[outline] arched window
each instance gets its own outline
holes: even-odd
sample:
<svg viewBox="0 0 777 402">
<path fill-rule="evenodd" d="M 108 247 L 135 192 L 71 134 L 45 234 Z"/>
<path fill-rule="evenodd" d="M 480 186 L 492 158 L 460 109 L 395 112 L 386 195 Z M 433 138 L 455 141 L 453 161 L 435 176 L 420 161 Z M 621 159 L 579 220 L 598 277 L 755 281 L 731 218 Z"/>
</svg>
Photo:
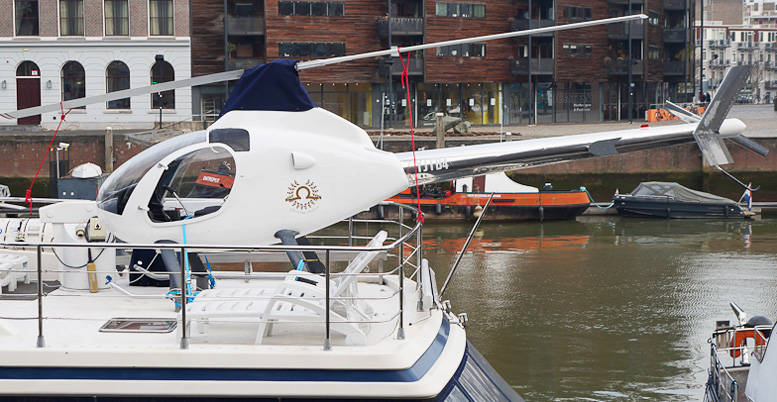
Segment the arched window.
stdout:
<svg viewBox="0 0 777 402">
<path fill-rule="evenodd" d="M 75 61 L 68 61 L 63 67 L 61 71 L 61 97 L 62 101 L 66 101 L 85 97 L 85 72 L 83 66 L 79 63 Z M 81 106 L 80 108 L 85 108 L 85 106 Z"/>
<path fill-rule="evenodd" d="M 156 84 L 175 80 L 174 70 L 171 64 L 163 60 L 159 60 L 152 66 L 151 73 L 151 83 Z M 175 90 L 169 90 L 159 93 L 155 93 L 151 94 L 151 107 L 154 109 L 175 109 Z"/>
<path fill-rule="evenodd" d="M 39 68 L 34 62 L 30 61 L 24 61 L 17 67 L 16 76 L 19 77 L 39 77 L 40 75 Z"/>
<path fill-rule="evenodd" d="M 130 88 L 130 71 L 127 65 L 120 61 L 113 61 L 108 66 L 106 70 L 106 84 L 107 92 L 113 92 Z M 124 98 L 107 102 L 107 109 L 131 109 L 130 98 Z"/>
</svg>

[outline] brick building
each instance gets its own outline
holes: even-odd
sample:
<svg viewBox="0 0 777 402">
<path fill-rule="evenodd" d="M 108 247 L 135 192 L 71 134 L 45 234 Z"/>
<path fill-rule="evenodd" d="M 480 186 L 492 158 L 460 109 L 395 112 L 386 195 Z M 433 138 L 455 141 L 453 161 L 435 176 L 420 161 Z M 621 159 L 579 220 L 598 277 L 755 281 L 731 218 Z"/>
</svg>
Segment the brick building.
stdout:
<svg viewBox="0 0 777 402">
<path fill-rule="evenodd" d="M 0 110 L 6 112 L 33 106 L 51 104 L 86 96 L 98 95 L 116 90 L 146 86 L 158 82 L 191 77 L 189 3 L 183 0 L 1 0 L 0 14 L 6 16 L 0 20 L 0 95 Z M 160 119 L 160 111 L 165 123 L 191 119 L 191 90 L 187 88 L 154 95 L 141 95 L 116 101 L 104 102 L 71 111 L 66 118 L 65 129 L 150 128 Z M 48 113 L 23 119 L 0 121 L 0 125 L 39 125 L 48 129 L 57 128 L 59 113 Z"/>
<path fill-rule="evenodd" d="M 641 13 L 649 15 L 650 19 L 641 23 L 613 25 L 423 51 L 408 56 L 411 98 L 409 104 L 399 82 L 401 67 L 397 57 L 360 61 L 301 72 L 301 77 L 315 103 L 363 127 L 406 127 L 409 123 L 407 110 L 412 107 L 418 126 L 430 125 L 435 111 L 461 117 L 477 125 L 596 121 L 628 119 L 628 78 L 630 69 L 633 84 L 632 118 L 644 118 L 645 109 L 668 98 L 679 102 L 690 101 L 695 91 L 693 72 L 691 25 L 694 14 L 687 0 L 507 0 L 456 2 L 421 0 L 280 1 L 226 0 L 219 4 L 202 0 L 192 0 L 193 76 L 255 65 L 278 58 L 311 59 L 488 34 Z M 193 89 L 195 113 L 217 114 L 228 86 L 221 84 Z"/>
</svg>

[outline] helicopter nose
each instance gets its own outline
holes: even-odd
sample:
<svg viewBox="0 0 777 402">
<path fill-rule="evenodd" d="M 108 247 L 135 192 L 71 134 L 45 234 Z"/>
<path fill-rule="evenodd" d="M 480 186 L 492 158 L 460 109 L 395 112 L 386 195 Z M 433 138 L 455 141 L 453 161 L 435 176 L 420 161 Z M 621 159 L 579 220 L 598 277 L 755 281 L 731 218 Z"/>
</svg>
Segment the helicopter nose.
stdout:
<svg viewBox="0 0 777 402">
<path fill-rule="evenodd" d="M 746 129 L 746 125 L 740 120 L 736 118 L 730 118 L 725 120 L 721 125 L 719 132 L 722 137 L 734 137 L 742 133 Z"/>
</svg>

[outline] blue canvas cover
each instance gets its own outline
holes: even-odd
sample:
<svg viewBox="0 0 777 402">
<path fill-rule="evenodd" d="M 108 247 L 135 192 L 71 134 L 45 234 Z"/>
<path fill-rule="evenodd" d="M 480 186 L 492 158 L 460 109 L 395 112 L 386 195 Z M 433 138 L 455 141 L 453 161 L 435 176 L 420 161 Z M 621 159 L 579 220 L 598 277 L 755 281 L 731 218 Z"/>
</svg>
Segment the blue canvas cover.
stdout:
<svg viewBox="0 0 777 402">
<path fill-rule="evenodd" d="M 295 66 L 296 60 L 276 60 L 252 68 L 246 69 L 225 103 L 221 111 L 220 117 L 232 110 L 296 111 L 306 111 L 317 107 L 313 102 L 300 82 Z"/>
</svg>

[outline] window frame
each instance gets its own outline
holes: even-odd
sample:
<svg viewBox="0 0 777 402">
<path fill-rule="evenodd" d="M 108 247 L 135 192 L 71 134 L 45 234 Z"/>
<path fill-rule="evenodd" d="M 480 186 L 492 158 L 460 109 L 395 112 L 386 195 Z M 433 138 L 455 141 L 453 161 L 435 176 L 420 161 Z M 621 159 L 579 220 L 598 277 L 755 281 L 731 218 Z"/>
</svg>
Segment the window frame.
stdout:
<svg viewBox="0 0 777 402">
<path fill-rule="evenodd" d="M 14 11 L 14 37 L 33 37 L 40 36 L 40 2 L 37 0 L 14 0 L 13 7 Z M 19 9 L 20 3 L 27 3 L 34 4 L 34 11 L 35 15 L 34 18 L 30 16 L 26 17 L 24 15 L 20 16 Z M 34 33 L 26 34 L 20 34 L 20 30 L 24 26 L 23 22 L 32 21 L 33 23 L 33 29 Z"/>
<path fill-rule="evenodd" d="M 59 32 L 60 36 L 85 36 L 84 15 L 84 0 L 59 0 Z M 76 5 L 76 11 L 70 8 Z M 75 31 L 75 33 L 70 33 L 70 31 Z M 77 6 L 80 5 L 80 10 Z"/>
<path fill-rule="evenodd" d="M 61 101 L 65 101 L 83 98 L 85 97 L 86 77 L 84 66 L 80 62 L 73 60 L 68 60 L 62 67 L 60 71 L 60 82 L 61 86 L 60 95 Z M 76 74 L 66 75 L 66 69 L 68 74 L 70 74 L 72 70 L 68 69 L 72 66 L 77 66 L 80 70 L 80 75 Z M 76 88 L 69 91 L 65 91 L 68 88 Z M 85 109 L 85 106 L 81 106 L 77 109 Z M 81 82 L 79 85 L 79 78 Z"/>
<path fill-rule="evenodd" d="M 118 60 L 112 60 L 106 67 L 105 73 L 106 83 L 106 92 L 108 93 L 131 88 L 130 87 L 131 77 L 131 71 L 128 65 L 122 61 Z M 131 97 L 124 98 L 115 100 L 107 101 L 105 106 L 106 110 L 131 110 Z M 121 68 L 123 66 L 126 70 L 126 76 L 120 75 L 111 75 L 111 67 Z M 126 80 L 126 85 L 124 85 L 122 80 Z M 117 87 L 112 90 L 111 87 Z"/>
<path fill-rule="evenodd" d="M 103 0 L 104 32 L 105 36 L 129 36 L 130 32 L 129 27 L 129 0 Z M 108 3 L 112 3 L 111 11 L 115 12 L 117 5 L 124 4 L 125 7 L 126 17 L 108 17 Z M 116 33 L 117 29 L 117 22 L 120 22 L 122 26 L 126 29 L 126 33 Z M 113 30 L 109 33 L 109 21 L 112 21 Z"/>
<path fill-rule="evenodd" d="M 148 0 L 148 17 L 149 31 L 148 29 L 149 36 L 175 36 L 175 5 L 173 0 Z M 168 10 L 170 14 L 169 16 L 158 16 L 154 17 L 152 12 L 155 8 L 151 4 L 161 4 L 165 3 L 169 4 Z M 168 20 L 166 25 L 170 27 L 166 32 L 162 33 L 162 25 L 159 23 L 164 20 Z M 159 11 L 162 9 L 157 6 L 155 11 Z M 157 33 L 154 33 L 154 29 L 156 26 Z"/>
</svg>

